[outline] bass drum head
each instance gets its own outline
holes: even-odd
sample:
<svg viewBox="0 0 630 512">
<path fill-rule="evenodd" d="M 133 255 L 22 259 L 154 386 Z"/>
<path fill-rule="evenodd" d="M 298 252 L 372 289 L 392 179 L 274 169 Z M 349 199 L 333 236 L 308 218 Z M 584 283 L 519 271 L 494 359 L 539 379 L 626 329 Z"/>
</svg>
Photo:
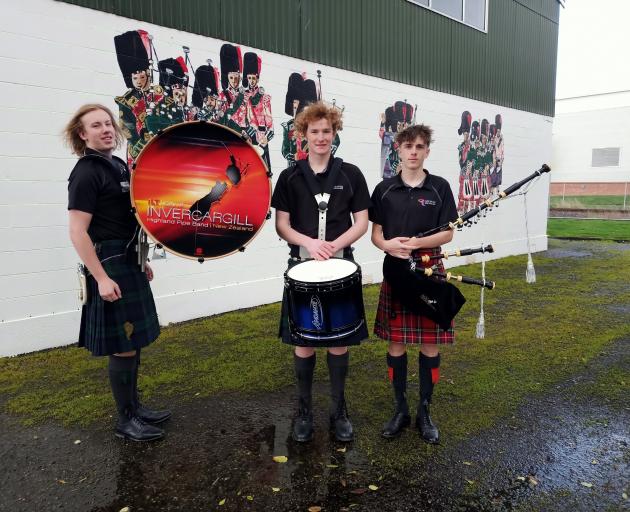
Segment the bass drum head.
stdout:
<svg viewBox="0 0 630 512">
<path fill-rule="evenodd" d="M 333 258 L 323 261 L 311 260 L 299 263 L 287 271 L 287 277 L 292 280 L 307 283 L 318 283 L 334 281 L 348 277 L 358 270 L 358 265 L 351 261 L 339 258 Z"/>
<path fill-rule="evenodd" d="M 200 260 L 224 257 L 245 247 L 256 235 L 262 227 L 269 211 L 271 196 L 271 181 L 266 166 L 256 150 L 235 132 L 218 124 L 203 122 L 186 122 L 168 128 L 150 140 L 137 158 L 131 177 L 131 198 L 137 219 L 149 236 L 168 251 L 183 257 Z"/>
</svg>

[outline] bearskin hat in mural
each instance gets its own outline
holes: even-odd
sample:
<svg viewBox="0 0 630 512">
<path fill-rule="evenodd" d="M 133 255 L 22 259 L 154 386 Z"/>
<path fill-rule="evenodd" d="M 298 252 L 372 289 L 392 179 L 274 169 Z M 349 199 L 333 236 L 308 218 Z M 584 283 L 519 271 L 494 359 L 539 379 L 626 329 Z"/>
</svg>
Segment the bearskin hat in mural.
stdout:
<svg viewBox="0 0 630 512">
<path fill-rule="evenodd" d="M 118 63 L 126 85 L 129 88 L 134 88 L 131 74 L 146 71 L 150 68 L 150 44 L 148 32 L 141 30 L 135 31 L 129 31 L 114 37 L 114 42 Z"/>
</svg>

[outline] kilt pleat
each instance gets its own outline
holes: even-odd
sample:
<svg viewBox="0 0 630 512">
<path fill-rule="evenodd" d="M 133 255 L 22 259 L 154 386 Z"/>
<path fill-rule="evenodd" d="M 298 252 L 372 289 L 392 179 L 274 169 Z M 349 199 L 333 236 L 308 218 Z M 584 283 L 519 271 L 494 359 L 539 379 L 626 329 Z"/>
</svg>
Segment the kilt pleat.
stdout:
<svg viewBox="0 0 630 512">
<path fill-rule="evenodd" d="M 381 339 L 391 342 L 410 344 L 452 344 L 454 340 L 454 327 L 452 322 L 450 328 L 446 330 L 442 329 L 437 323 L 425 316 L 416 314 L 404 306 L 392 292 L 390 284 L 384 278 L 381 285 L 378 305 L 374 327 L 374 334 Z M 424 264 L 419 260 L 422 254 L 436 255 L 441 253 L 441 248 L 436 248 L 431 251 L 422 252 L 415 256 L 416 264 L 425 268 L 435 265 L 435 261 Z M 440 272 L 444 272 L 443 262 L 439 259 L 437 265 Z"/>
<path fill-rule="evenodd" d="M 125 251 L 128 241 L 111 240 L 98 244 L 97 254 L 107 275 L 120 286 L 122 298 L 112 302 L 104 301 L 99 295 L 97 282 L 92 276 L 88 276 L 89 300 L 82 310 L 79 346 L 85 346 L 95 357 L 140 349 L 150 344 L 159 336 L 160 330 L 155 304 L 148 280 L 145 274 L 137 263 L 135 251 Z"/>
</svg>

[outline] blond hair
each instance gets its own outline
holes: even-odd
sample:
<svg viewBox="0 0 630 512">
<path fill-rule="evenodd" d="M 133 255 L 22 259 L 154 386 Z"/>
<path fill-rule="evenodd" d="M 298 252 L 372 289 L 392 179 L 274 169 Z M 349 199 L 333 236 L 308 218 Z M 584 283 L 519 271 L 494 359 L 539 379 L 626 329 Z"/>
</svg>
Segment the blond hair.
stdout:
<svg viewBox="0 0 630 512">
<path fill-rule="evenodd" d="M 331 124 L 334 134 L 343 129 L 342 115 L 341 111 L 336 107 L 329 105 L 323 101 L 319 101 L 306 106 L 302 112 L 295 118 L 295 128 L 301 135 L 305 135 L 310 123 L 323 119 L 327 119 Z"/>
<path fill-rule="evenodd" d="M 86 147 L 86 142 L 81 138 L 80 134 L 85 128 L 82 121 L 82 117 L 89 113 L 97 110 L 101 110 L 107 113 L 110 118 L 115 131 L 116 148 L 118 148 L 125 139 L 122 131 L 118 123 L 110 109 L 101 104 L 87 104 L 80 107 L 74 114 L 63 130 L 63 138 L 66 144 L 75 155 L 82 156 L 85 154 Z"/>
</svg>

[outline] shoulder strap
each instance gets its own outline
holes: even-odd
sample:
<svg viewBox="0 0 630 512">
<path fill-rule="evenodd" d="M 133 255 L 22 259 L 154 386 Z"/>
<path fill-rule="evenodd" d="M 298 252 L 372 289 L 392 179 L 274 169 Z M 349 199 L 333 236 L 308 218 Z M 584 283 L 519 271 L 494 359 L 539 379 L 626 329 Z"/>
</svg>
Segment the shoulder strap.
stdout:
<svg viewBox="0 0 630 512">
<path fill-rule="evenodd" d="M 307 185 L 317 204 L 319 217 L 318 228 L 318 238 L 325 241 L 326 227 L 326 216 L 330 198 L 333 187 L 341 168 L 343 161 L 341 158 L 333 158 L 332 165 L 322 189 L 316 179 L 308 164 L 308 160 L 299 160 L 296 164 L 301 171 L 305 178 Z"/>
</svg>

